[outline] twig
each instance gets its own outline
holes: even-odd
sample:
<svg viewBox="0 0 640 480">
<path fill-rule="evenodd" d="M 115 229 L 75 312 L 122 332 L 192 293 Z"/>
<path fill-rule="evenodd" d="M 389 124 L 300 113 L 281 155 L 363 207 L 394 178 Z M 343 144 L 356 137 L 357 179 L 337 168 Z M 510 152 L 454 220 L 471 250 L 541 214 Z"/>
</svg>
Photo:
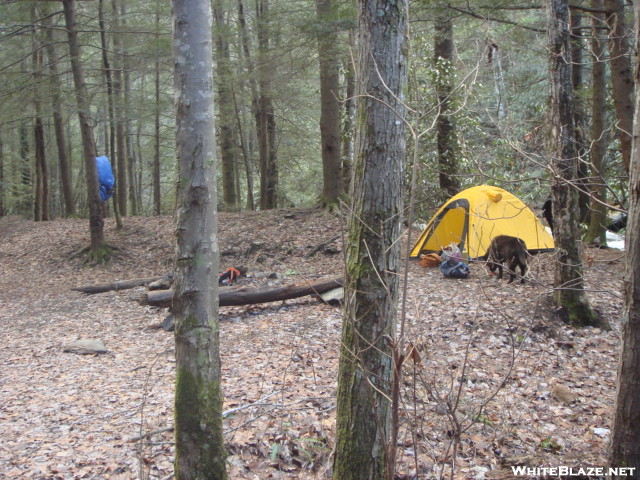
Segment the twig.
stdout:
<svg viewBox="0 0 640 480">
<path fill-rule="evenodd" d="M 222 413 L 222 417 L 224 418 L 238 411 L 255 406 L 262 404 L 266 400 L 271 397 L 280 393 L 283 390 L 279 390 L 268 395 L 253 403 L 244 405 L 227 410 Z M 141 440 L 161 433 L 170 432 L 174 431 L 174 426 L 169 426 L 161 429 L 156 430 L 139 435 L 128 440 L 129 443 L 137 442 Z"/>
<path fill-rule="evenodd" d="M 149 432 L 147 432 L 141 435 L 132 438 L 128 440 L 128 443 L 134 443 L 146 438 L 157 435 L 158 434 L 168 432 L 172 432 L 174 429 L 173 425 L 168 427 L 164 427 L 164 428 Z"/>
<path fill-rule="evenodd" d="M 271 397 L 276 395 L 285 390 L 281 389 L 270 394 L 253 403 L 244 405 L 227 410 L 222 413 L 222 417 L 224 418 L 238 411 L 255 406 L 262 404 L 263 402 Z"/>
</svg>

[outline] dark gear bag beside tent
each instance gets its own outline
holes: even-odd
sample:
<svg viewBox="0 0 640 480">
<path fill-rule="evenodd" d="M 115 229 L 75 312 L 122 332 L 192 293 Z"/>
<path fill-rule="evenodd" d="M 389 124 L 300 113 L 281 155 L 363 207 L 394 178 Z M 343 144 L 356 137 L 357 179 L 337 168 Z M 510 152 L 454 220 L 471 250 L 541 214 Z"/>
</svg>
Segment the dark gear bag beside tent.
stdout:
<svg viewBox="0 0 640 480">
<path fill-rule="evenodd" d="M 470 270 L 469 266 L 464 262 L 453 259 L 448 260 L 443 262 L 440 266 L 441 271 L 446 278 L 466 278 L 469 276 Z"/>
<path fill-rule="evenodd" d="M 96 165 L 98 176 L 100 194 L 102 203 L 107 200 L 114 194 L 115 182 L 110 162 L 107 156 L 96 157 Z"/>
</svg>

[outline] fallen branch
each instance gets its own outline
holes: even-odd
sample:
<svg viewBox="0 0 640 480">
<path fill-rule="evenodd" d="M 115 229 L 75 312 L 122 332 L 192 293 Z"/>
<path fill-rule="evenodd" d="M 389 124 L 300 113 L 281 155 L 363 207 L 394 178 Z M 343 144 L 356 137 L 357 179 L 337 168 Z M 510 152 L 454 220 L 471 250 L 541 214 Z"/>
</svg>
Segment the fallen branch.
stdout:
<svg viewBox="0 0 640 480">
<path fill-rule="evenodd" d="M 227 290 L 219 289 L 219 306 L 236 306 L 272 302 L 296 298 L 308 295 L 319 294 L 326 292 L 342 285 L 342 278 L 336 278 L 315 283 L 298 284 L 273 288 L 266 287 L 264 288 L 253 289 L 246 287 L 240 287 Z M 172 288 L 167 290 L 151 291 L 147 293 L 145 298 L 141 302 L 152 306 L 165 307 L 170 307 L 172 302 L 173 292 Z"/>
<path fill-rule="evenodd" d="M 118 281 L 106 284 L 71 288 L 71 290 L 89 294 L 103 293 L 109 291 L 114 291 L 134 288 L 138 286 L 144 286 L 156 281 L 161 280 L 166 277 L 151 277 L 149 278 L 139 278 L 135 279 Z"/>
<path fill-rule="evenodd" d="M 314 248 L 308 253 L 305 256 L 305 258 L 309 258 L 313 256 L 319 251 L 327 245 L 340 238 L 340 234 L 326 241 L 321 243 Z"/>
</svg>

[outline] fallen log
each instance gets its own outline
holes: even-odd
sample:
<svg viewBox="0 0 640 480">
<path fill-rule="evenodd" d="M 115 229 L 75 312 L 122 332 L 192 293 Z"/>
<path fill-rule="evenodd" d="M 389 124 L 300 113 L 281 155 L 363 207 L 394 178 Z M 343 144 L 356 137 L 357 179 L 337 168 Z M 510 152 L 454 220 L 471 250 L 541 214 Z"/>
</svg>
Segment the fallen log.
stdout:
<svg viewBox="0 0 640 480">
<path fill-rule="evenodd" d="M 150 284 L 150 283 L 164 279 L 165 277 L 152 277 L 148 278 L 141 278 L 117 281 L 111 283 L 71 288 L 71 290 L 89 294 L 103 293 L 109 291 L 129 289 Z"/>
<path fill-rule="evenodd" d="M 219 289 L 219 306 L 236 306 L 272 302 L 296 298 L 308 295 L 319 294 L 326 292 L 342 285 L 343 278 L 335 278 L 314 283 L 297 284 L 279 287 L 266 287 L 254 289 L 247 287 L 238 287 L 230 289 Z M 165 307 L 170 307 L 172 301 L 173 289 L 166 290 L 149 291 L 141 302 L 152 306 Z"/>
</svg>

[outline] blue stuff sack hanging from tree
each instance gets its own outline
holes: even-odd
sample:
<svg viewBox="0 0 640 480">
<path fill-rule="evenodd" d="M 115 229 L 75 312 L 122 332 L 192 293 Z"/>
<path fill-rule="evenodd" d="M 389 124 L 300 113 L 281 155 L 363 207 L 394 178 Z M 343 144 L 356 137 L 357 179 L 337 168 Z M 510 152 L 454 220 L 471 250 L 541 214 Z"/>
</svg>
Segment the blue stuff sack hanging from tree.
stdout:
<svg viewBox="0 0 640 480">
<path fill-rule="evenodd" d="M 110 162 L 107 156 L 96 157 L 96 165 L 97 169 L 101 201 L 104 202 L 110 198 L 114 194 L 115 182 Z"/>
</svg>

